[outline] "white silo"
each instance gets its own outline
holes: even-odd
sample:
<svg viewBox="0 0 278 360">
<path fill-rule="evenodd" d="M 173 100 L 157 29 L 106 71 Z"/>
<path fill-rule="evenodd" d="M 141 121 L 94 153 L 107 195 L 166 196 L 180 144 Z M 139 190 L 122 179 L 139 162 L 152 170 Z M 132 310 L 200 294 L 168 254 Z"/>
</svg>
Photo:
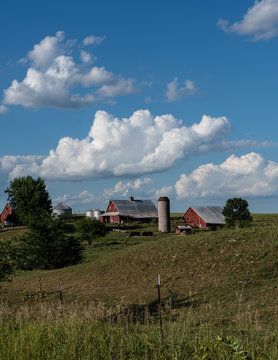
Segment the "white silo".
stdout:
<svg viewBox="0 0 278 360">
<path fill-rule="evenodd" d="M 104 212 L 104 211 L 100 209 L 96 209 L 95 211 L 94 209 L 94 218 L 98 220 L 100 219 L 100 217 Z"/>
<path fill-rule="evenodd" d="M 95 210 L 91 209 L 87 211 L 86 212 L 85 216 L 88 218 L 89 218 L 93 219 L 94 217 L 94 211 Z"/>
<path fill-rule="evenodd" d="M 158 230 L 161 232 L 170 232 L 170 201 L 168 197 L 160 197 L 158 200 Z"/>
</svg>

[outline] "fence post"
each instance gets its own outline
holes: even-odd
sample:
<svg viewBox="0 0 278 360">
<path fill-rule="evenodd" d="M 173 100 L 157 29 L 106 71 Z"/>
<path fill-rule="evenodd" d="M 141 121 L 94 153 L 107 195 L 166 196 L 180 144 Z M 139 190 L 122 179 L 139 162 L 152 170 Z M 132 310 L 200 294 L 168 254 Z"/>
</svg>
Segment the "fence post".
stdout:
<svg viewBox="0 0 278 360">
<path fill-rule="evenodd" d="M 160 323 L 160 329 L 162 341 L 164 338 L 162 322 L 162 306 L 161 302 L 160 285 L 160 274 L 158 274 L 157 277 L 157 282 L 158 298 L 159 309 Z"/>
<path fill-rule="evenodd" d="M 63 318 L 64 318 L 63 302 L 62 289 L 62 285 L 60 280 L 59 282 L 59 290 L 60 306 L 60 311 Z"/>
</svg>

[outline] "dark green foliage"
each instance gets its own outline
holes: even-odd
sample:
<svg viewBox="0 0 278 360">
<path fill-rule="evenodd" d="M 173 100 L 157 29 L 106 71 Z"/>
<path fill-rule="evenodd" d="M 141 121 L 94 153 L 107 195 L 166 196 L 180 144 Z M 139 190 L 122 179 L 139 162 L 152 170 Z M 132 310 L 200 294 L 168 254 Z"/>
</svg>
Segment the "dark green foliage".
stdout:
<svg viewBox="0 0 278 360">
<path fill-rule="evenodd" d="M 252 221 L 252 217 L 249 211 L 248 206 L 248 202 L 245 200 L 241 198 L 231 198 L 233 199 L 228 199 L 222 213 L 224 215 L 226 224 L 228 227 L 232 227 L 236 226 L 243 227 L 249 226 Z"/>
<path fill-rule="evenodd" d="M 75 225 L 76 230 L 79 234 L 79 238 L 83 240 L 88 241 L 88 244 L 92 244 L 90 243 L 97 237 L 101 236 L 105 236 L 108 230 L 106 226 L 98 220 L 85 217 L 83 217 L 83 218 L 77 221 Z"/>
<path fill-rule="evenodd" d="M 82 261 L 82 257 L 83 247 L 79 239 L 77 239 L 72 236 L 66 235 L 64 222 L 46 213 L 42 213 L 41 215 L 36 217 L 36 221 L 33 221 L 31 225 L 30 224 L 28 233 L 21 238 L 21 253 L 22 255 L 21 268 L 30 269 L 36 268 L 45 269 L 54 269 L 76 264 Z"/>
<path fill-rule="evenodd" d="M 8 280 L 10 275 L 13 274 L 15 267 L 16 263 L 15 265 L 16 254 L 15 250 L 12 246 L 10 242 L 11 241 L 6 241 L 0 240 L 0 281 L 3 281 Z"/>
<path fill-rule="evenodd" d="M 8 201 L 13 208 L 15 213 L 15 215 L 22 224 L 26 225 L 30 224 L 37 215 L 39 213 L 43 212 L 50 213 L 52 208 L 51 204 L 51 200 L 47 191 L 45 183 L 43 179 L 39 177 L 37 179 L 33 179 L 30 175 L 26 177 L 21 177 L 13 179 L 10 183 L 10 185 L 5 191 L 8 195 Z"/>
</svg>

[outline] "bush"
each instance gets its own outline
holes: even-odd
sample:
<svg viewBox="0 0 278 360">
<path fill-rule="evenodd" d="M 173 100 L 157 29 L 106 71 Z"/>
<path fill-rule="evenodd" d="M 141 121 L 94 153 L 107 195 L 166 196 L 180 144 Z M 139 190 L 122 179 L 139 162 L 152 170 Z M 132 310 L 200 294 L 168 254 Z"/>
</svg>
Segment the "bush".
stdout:
<svg viewBox="0 0 278 360">
<path fill-rule="evenodd" d="M 75 223 L 75 227 L 78 234 L 78 236 L 81 240 L 88 241 L 89 246 L 95 238 L 100 236 L 104 236 L 107 234 L 108 230 L 106 226 L 98 220 L 89 218 L 87 217 L 83 217 L 83 218 L 79 220 Z"/>
</svg>

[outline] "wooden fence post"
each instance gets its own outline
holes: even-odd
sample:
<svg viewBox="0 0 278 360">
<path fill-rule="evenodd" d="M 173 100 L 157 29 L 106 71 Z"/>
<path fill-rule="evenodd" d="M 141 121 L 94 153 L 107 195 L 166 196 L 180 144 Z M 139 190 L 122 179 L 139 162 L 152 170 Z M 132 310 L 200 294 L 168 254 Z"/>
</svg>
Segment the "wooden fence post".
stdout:
<svg viewBox="0 0 278 360">
<path fill-rule="evenodd" d="M 60 305 L 60 311 L 63 318 L 64 318 L 63 302 L 62 289 L 62 285 L 60 280 L 59 282 L 59 289 Z"/>
<path fill-rule="evenodd" d="M 163 332 L 162 319 L 162 306 L 161 302 L 160 285 L 160 276 L 158 273 L 157 277 L 157 281 L 158 297 L 159 310 L 160 322 L 160 327 L 161 337 L 163 341 L 164 336 Z"/>
</svg>

